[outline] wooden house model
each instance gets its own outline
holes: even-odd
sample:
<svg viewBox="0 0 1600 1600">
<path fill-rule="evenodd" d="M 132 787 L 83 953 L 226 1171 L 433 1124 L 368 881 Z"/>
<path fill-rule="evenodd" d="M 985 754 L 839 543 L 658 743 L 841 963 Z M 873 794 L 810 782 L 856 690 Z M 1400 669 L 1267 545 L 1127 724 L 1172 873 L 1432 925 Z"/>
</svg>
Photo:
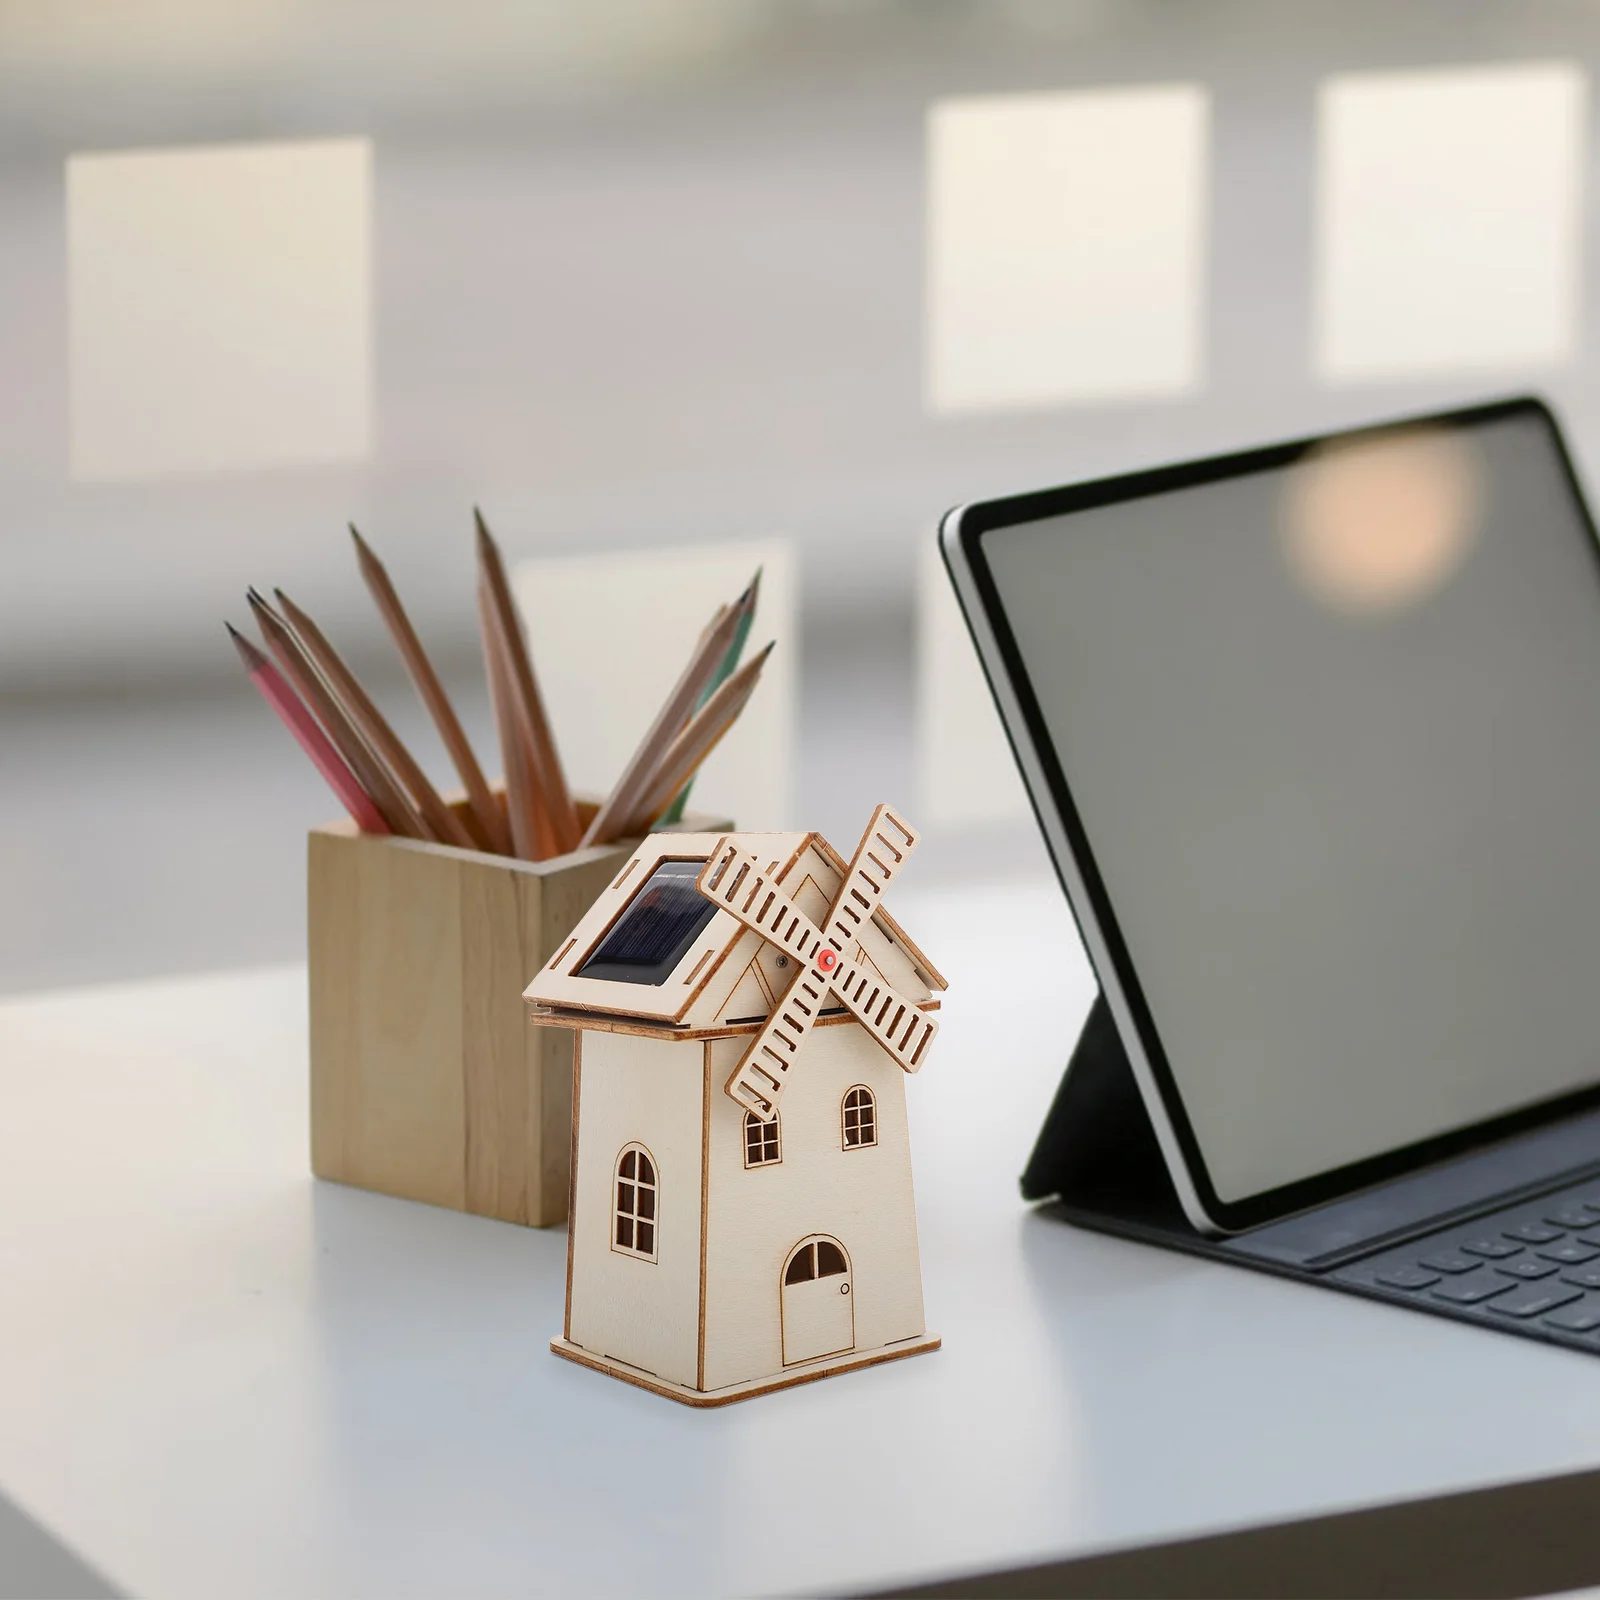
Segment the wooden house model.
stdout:
<svg viewBox="0 0 1600 1600">
<path fill-rule="evenodd" d="M 641 846 L 525 992 L 534 1023 L 575 1030 L 573 1147 L 565 1327 L 551 1347 L 560 1355 L 693 1405 L 712 1405 L 938 1347 L 925 1328 L 904 1083 L 926 1060 L 944 980 L 878 902 L 917 840 L 895 813 L 881 806 L 848 865 L 818 833 L 653 834 Z"/>
</svg>

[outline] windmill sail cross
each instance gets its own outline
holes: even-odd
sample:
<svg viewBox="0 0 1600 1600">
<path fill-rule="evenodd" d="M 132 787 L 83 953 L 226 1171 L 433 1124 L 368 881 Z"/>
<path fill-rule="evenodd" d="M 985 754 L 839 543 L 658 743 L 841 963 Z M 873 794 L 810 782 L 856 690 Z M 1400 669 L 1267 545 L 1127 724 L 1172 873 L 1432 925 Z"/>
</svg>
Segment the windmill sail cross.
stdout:
<svg viewBox="0 0 1600 1600">
<path fill-rule="evenodd" d="M 820 932 L 750 855 L 725 839 L 696 880 L 700 892 L 754 931 L 796 957 L 801 967 L 724 1086 L 731 1099 L 766 1122 L 774 1118 L 788 1075 L 830 991 L 835 993 L 874 1039 L 906 1072 L 916 1072 L 938 1027 L 937 1020 L 898 993 L 878 973 L 865 971 L 847 956 L 918 841 L 918 835 L 886 804 L 877 808 L 845 875 Z"/>
</svg>

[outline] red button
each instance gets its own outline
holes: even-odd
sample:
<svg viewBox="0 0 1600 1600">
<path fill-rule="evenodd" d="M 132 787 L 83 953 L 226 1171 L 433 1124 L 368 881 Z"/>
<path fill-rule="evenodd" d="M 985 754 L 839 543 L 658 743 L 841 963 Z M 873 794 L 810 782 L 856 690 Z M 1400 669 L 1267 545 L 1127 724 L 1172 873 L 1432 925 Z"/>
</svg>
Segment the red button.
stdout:
<svg viewBox="0 0 1600 1600">
<path fill-rule="evenodd" d="M 822 948 L 815 959 L 818 970 L 826 974 L 834 970 L 838 963 L 838 957 L 835 951 L 829 948 Z"/>
</svg>

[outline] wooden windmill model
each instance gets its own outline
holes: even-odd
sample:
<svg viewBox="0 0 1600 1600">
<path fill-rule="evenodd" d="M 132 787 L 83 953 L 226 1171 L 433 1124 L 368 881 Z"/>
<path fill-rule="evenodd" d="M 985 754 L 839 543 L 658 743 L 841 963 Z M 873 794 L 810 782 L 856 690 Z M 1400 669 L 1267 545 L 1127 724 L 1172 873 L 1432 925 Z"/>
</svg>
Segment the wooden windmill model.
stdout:
<svg viewBox="0 0 1600 1600">
<path fill-rule="evenodd" d="M 558 1354 L 695 1405 L 711 1405 L 937 1347 L 924 1322 L 903 1083 L 927 1061 L 944 979 L 881 905 L 916 844 L 918 834 L 889 806 L 879 806 L 848 865 L 819 834 L 651 835 L 525 993 L 534 1022 L 575 1030 L 574 1158 L 565 1328 L 551 1344 Z"/>
</svg>

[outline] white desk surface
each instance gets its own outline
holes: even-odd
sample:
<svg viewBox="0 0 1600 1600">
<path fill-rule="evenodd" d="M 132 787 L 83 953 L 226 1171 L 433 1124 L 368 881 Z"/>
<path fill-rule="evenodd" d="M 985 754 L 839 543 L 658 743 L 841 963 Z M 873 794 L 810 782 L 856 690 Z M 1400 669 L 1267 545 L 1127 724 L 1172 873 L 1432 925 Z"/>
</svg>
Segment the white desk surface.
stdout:
<svg viewBox="0 0 1600 1600">
<path fill-rule="evenodd" d="M 1050 884 L 897 893 L 895 911 L 952 978 L 943 1034 L 910 1092 L 929 1325 L 944 1335 L 943 1351 L 710 1412 L 694 1411 L 557 1359 L 546 1346 L 561 1321 L 565 1238 L 313 1182 L 307 1171 L 304 974 L 295 969 L 154 982 L 9 1000 L 0 1015 L 0 1488 L 125 1590 L 147 1596 L 732 1593 L 858 1588 L 1018 1564 L 1600 1465 L 1600 1360 L 1078 1231 L 1027 1213 L 1014 1182 L 1092 991 L 1067 914 Z M 1028 1013 L 1011 995 L 1048 994 L 1056 1011 Z"/>
</svg>

